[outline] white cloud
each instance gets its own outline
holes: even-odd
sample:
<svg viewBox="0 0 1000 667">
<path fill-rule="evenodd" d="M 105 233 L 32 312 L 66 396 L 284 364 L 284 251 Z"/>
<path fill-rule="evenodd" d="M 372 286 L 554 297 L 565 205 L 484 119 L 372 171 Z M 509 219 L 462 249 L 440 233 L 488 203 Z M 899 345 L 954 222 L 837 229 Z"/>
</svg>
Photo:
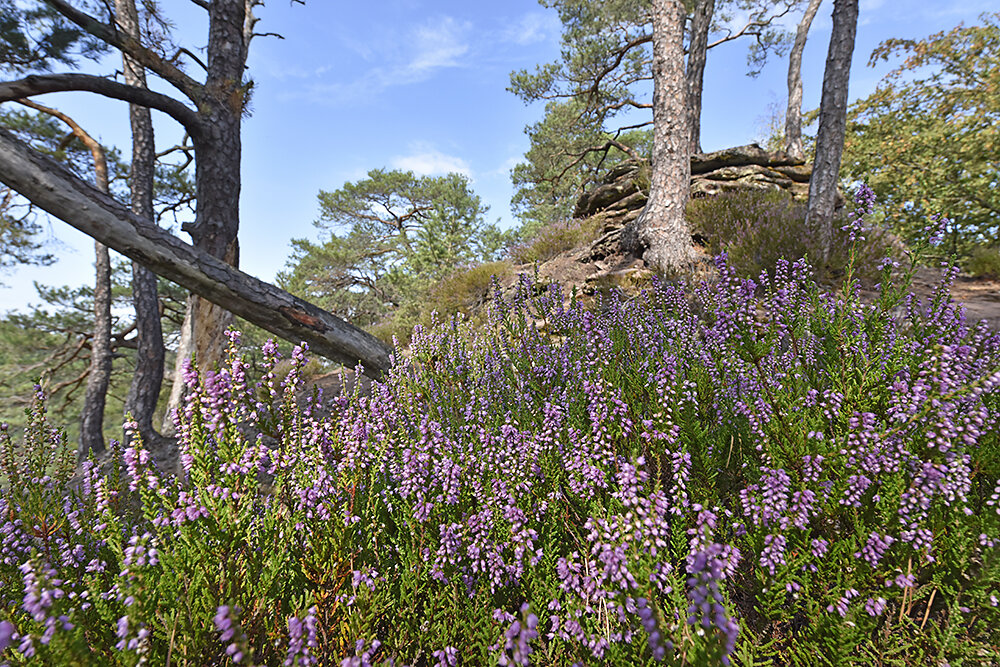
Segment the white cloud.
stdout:
<svg viewBox="0 0 1000 667">
<path fill-rule="evenodd" d="M 389 162 L 393 168 L 410 171 L 419 176 L 428 176 L 443 175 L 454 172 L 472 178 L 472 170 L 466 161 L 459 157 L 443 153 L 425 144 L 413 144 L 409 154 L 392 157 Z"/>
<path fill-rule="evenodd" d="M 317 83 L 307 86 L 306 96 L 315 101 L 338 104 L 370 99 L 390 88 L 423 82 L 442 69 L 466 66 L 470 49 L 471 23 L 444 16 L 414 26 L 403 35 L 396 36 L 390 45 L 380 51 L 386 57 L 383 62 L 370 69 L 356 80 Z"/>
<path fill-rule="evenodd" d="M 471 29 L 471 23 L 457 21 L 451 17 L 444 17 L 433 22 L 418 26 L 413 33 L 415 49 L 410 61 L 398 70 L 401 75 L 418 76 L 424 73 L 439 68 L 461 66 L 461 58 L 469 52 L 468 34 Z"/>
<path fill-rule="evenodd" d="M 513 155 L 504 160 L 498 167 L 486 174 L 491 177 L 500 177 L 507 178 L 514 167 L 525 160 L 524 155 Z"/>
<path fill-rule="evenodd" d="M 501 41 L 510 42 L 523 46 L 544 41 L 554 36 L 561 34 L 561 24 L 557 15 L 551 12 L 547 13 L 539 12 L 531 12 L 524 15 L 515 23 L 504 30 L 501 35 Z"/>
</svg>

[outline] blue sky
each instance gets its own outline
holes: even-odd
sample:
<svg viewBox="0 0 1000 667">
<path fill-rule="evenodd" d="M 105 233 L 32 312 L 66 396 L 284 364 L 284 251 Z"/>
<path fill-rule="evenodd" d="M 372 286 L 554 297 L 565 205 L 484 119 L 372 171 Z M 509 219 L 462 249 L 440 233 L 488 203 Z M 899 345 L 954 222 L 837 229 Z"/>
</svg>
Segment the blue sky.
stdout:
<svg viewBox="0 0 1000 667">
<path fill-rule="evenodd" d="M 531 0 L 477 1 L 386 0 L 365 3 L 310 0 L 304 5 L 273 0 L 258 10 L 258 31 L 279 33 L 285 38 L 260 37 L 252 45 L 248 71 L 256 84 L 251 117 L 244 121 L 241 211 L 241 269 L 268 281 L 285 266 L 291 238 L 319 238 L 316 196 L 320 189 L 334 190 L 378 167 L 407 169 L 434 176 L 456 170 L 471 177 L 475 192 L 490 206 L 488 218 L 506 228 L 517 224 L 508 207 L 512 192 L 509 171 L 529 146 L 523 127 L 541 118 L 542 104 L 527 107 L 507 90 L 510 72 L 558 59 L 560 26 L 556 13 Z M 787 59 L 773 57 L 756 80 L 745 76 L 746 42 L 737 41 L 710 51 L 706 70 L 702 125 L 704 150 L 714 150 L 750 142 L 760 135 L 772 107 L 785 108 Z M 926 0 L 862 0 L 850 91 L 852 99 L 869 94 L 891 66 L 866 67 L 871 51 L 889 37 L 920 38 L 958 25 L 975 23 L 980 12 L 995 10 L 995 0 L 967 0 L 943 3 Z M 92 275 L 92 241 L 56 219 L 49 230 L 60 243 L 58 263 L 46 268 L 19 267 L 0 276 L 0 312 L 38 301 L 31 281 L 53 285 L 89 283 Z M 106 144 L 129 147 L 127 107 L 92 95 L 58 94 L 37 99 L 66 111 Z M 804 109 L 818 106 L 831 22 L 832 0 L 825 0 L 812 27 L 803 62 Z M 193 50 L 203 44 L 206 27 L 201 10 L 185 0 L 171 0 L 160 5 L 174 21 L 177 40 Z M 157 148 L 172 146 L 181 137 L 175 123 L 156 113 Z M 799 13 L 785 20 L 793 31 Z"/>
</svg>

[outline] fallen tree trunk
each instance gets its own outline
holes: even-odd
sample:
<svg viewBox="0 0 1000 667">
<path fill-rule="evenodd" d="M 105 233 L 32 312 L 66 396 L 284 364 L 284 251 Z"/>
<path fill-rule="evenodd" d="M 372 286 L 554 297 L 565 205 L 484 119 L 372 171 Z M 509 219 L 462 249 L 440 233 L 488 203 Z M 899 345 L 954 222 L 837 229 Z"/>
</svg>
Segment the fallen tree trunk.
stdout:
<svg viewBox="0 0 1000 667">
<path fill-rule="evenodd" d="M 33 150 L 8 131 L 0 128 L 0 180 L 40 208 L 136 262 L 279 337 L 294 343 L 306 341 L 312 352 L 346 365 L 363 364 L 367 375 L 377 377 L 389 369 L 391 349 L 373 336 L 335 316 L 276 287 L 238 270 L 135 215 L 125 206 L 78 178 L 57 162 Z"/>
</svg>

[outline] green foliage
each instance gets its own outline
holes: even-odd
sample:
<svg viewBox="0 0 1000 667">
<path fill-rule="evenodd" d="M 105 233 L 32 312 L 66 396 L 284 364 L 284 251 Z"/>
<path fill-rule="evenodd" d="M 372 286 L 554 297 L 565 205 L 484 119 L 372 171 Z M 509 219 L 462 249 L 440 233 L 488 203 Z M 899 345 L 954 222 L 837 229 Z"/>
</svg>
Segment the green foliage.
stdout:
<svg viewBox="0 0 1000 667">
<path fill-rule="evenodd" d="M 554 220 L 569 218 L 577 198 L 605 171 L 625 159 L 648 159 L 651 152 L 651 28 L 649 0 L 615 0 L 597 3 L 590 0 L 540 0 L 541 4 L 557 10 L 563 26 L 561 59 L 535 67 L 535 71 L 521 70 L 512 73 L 510 90 L 526 103 L 546 101 L 543 120 L 525 129 L 532 144 L 523 161 L 512 170 L 515 193 L 511 206 L 524 225 L 522 240 L 527 240 L 541 227 Z M 746 17 L 749 28 L 741 34 L 755 38 L 747 56 L 751 73 L 757 72 L 770 52 L 782 52 L 788 34 L 770 25 L 771 18 L 797 4 L 797 0 L 717 0 L 713 28 L 720 44 L 733 36 L 732 24 L 738 17 Z M 689 13 L 695 3 L 686 2 Z"/>
<path fill-rule="evenodd" d="M 52 398 L 51 411 L 69 427 L 70 437 L 76 437 L 88 367 L 93 324 L 93 280 L 83 286 L 35 286 L 42 304 L 29 307 L 26 312 L 7 313 L 0 321 L 0 399 L 5 399 L 0 407 L 0 418 L 19 428 L 24 426 L 24 399 L 33 383 L 39 381 Z M 112 351 L 115 359 L 105 414 L 105 428 L 111 433 L 120 433 L 124 404 L 134 364 L 134 337 L 130 338 L 132 327 L 130 262 L 120 259 L 113 261 L 112 290 L 113 325 Z M 93 156 L 61 121 L 45 113 L 16 109 L 0 110 L 0 122 L 39 151 L 59 161 L 85 181 L 94 182 Z M 0 198 L 0 266 L 11 266 L 17 263 L 49 263 L 54 260 L 37 236 L 42 227 L 39 219 L 43 214 L 8 189 Z M 166 163 L 157 163 L 154 181 L 154 209 L 159 222 L 169 222 L 189 214 L 194 200 L 194 182 L 188 170 Z M 164 310 L 163 331 L 168 342 L 176 335 L 182 319 L 186 292 L 162 278 L 158 289 Z M 105 148 L 111 194 L 126 204 L 130 195 L 127 183 L 130 167 L 115 148 Z"/>
<path fill-rule="evenodd" d="M 736 280 L 721 262 L 722 281 L 694 289 L 698 315 L 678 285 L 655 285 L 634 300 L 611 298 L 593 313 L 523 280 L 509 302 L 498 299 L 479 330 L 457 320 L 419 331 L 411 351 L 370 395 L 352 394 L 299 410 L 305 356 L 297 350 L 279 377 L 273 345 L 265 346 L 263 380 L 253 387 L 235 334 L 222 373 L 188 373 L 189 393 L 180 431 L 183 471 L 175 478 L 156 472 L 139 441 L 98 470 L 90 461 L 76 472 L 35 391 L 23 447 L 0 429 L 0 508 L 6 522 L 0 566 L 0 618 L 4 660 L 12 665 L 291 664 L 430 664 L 456 654 L 464 665 L 537 665 L 717 665 L 727 656 L 736 665 L 988 664 L 1000 639 L 1000 570 L 998 340 L 968 326 L 943 281 L 931 307 L 893 316 L 907 285 L 885 280 L 878 302 L 870 308 L 847 285 L 841 299 L 824 296 L 801 261 L 759 282 Z"/>
<path fill-rule="evenodd" d="M 1000 280 L 1000 249 L 993 247 L 988 247 L 978 246 L 973 249 L 965 267 L 968 272 L 975 277 L 980 278 L 989 278 L 995 280 Z"/>
<path fill-rule="evenodd" d="M 592 217 L 587 219 L 570 219 L 556 222 L 546 225 L 526 241 L 513 247 L 510 252 L 511 259 L 517 264 L 542 263 L 554 257 L 563 252 L 574 249 L 579 245 L 596 239 L 599 229 L 600 221 Z"/>
<path fill-rule="evenodd" d="M 645 129 L 609 133 L 602 130 L 602 126 L 581 112 L 580 103 L 575 100 L 549 102 L 542 120 L 526 129 L 531 144 L 524 161 L 514 167 L 511 176 L 515 191 L 512 201 L 512 209 L 522 222 L 520 233 L 522 241 L 530 240 L 539 230 L 555 220 L 570 218 L 579 197 L 598 182 L 607 171 L 633 156 L 648 159 L 651 153 L 652 131 Z"/>
<path fill-rule="evenodd" d="M 94 182 L 94 172 L 91 154 L 77 138 L 68 135 L 67 127 L 58 120 L 46 114 L 29 112 L 24 110 L 2 108 L 0 112 L 0 124 L 12 131 L 35 149 L 61 162 L 84 180 Z M 49 265 L 56 259 L 48 250 L 46 241 L 40 238 L 43 226 L 39 221 L 39 212 L 29 203 L 7 187 L 0 185 L 0 268 L 8 268 L 21 264 Z M 117 152 L 108 150 L 109 180 L 119 185 L 122 177 L 127 175 L 127 166 L 123 167 Z"/>
<path fill-rule="evenodd" d="M 9 312 L 0 319 L 0 421 L 7 422 L 18 431 L 26 425 L 24 411 L 29 402 L 24 398 L 32 395 L 31 388 L 37 381 L 50 398 L 49 410 L 66 428 L 71 439 L 76 437 L 90 359 L 89 351 L 93 328 L 93 286 L 53 287 L 35 284 L 40 304 L 33 304 L 24 312 Z M 130 263 L 120 260 L 112 262 L 112 352 L 114 360 L 105 413 L 105 431 L 120 435 L 125 400 L 134 367 L 135 344 L 131 306 Z M 177 336 L 183 316 L 186 292 L 171 282 L 160 279 L 158 290 L 164 309 L 163 330 L 168 341 Z"/>
<path fill-rule="evenodd" d="M 74 65 L 78 56 L 93 58 L 109 51 L 109 47 L 66 19 L 54 9 L 41 2 L 27 2 L 19 0 L 0 0 L 0 73 L 18 73 L 31 70 L 47 71 L 56 63 Z"/>
<path fill-rule="evenodd" d="M 842 170 L 844 177 L 865 179 L 876 192 L 884 208 L 888 224 L 907 241 L 919 237 L 928 215 L 943 215 L 951 221 L 943 250 L 966 255 L 974 245 L 990 242 L 997 237 L 1000 214 L 1000 190 L 996 186 L 1000 173 L 996 157 L 1000 150 L 1000 13 L 981 15 L 981 25 L 955 28 L 920 40 L 894 39 L 885 41 L 872 53 L 871 64 L 904 54 L 906 59 L 883 80 L 876 92 L 851 107 Z"/>
<path fill-rule="evenodd" d="M 795 201 L 782 190 L 744 189 L 718 195 L 691 200 L 687 209 L 687 218 L 694 232 L 707 240 L 709 254 L 727 253 L 729 265 L 741 276 L 755 278 L 763 272 L 772 273 L 779 259 L 796 260 L 801 258 L 818 256 L 818 251 L 805 231 L 805 205 Z M 847 233 L 841 229 L 846 221 L 846 211 L 842 211 L 833 226 L 834 234 L 828 266 L 831 275 L 840 277 L 848 263 L 852 252 L 856 253 L 855 265 L 861 276 L 871 278 L 878 275 L 877 262 L 893 250 L 878 227 L 866 231 L 866 241 L 856 245 L 851 243 Z"/>
<path fill-rule="evenodd" d="M 563 55 L 560 61 L 538 66 L 533 74 L 523 70 L 512 73 L 510 90 L 526 103 L 546 100 L 544 120 L 526 128 L 531 144 L 524 161 L 513 168 L 512 177 L 515 189 L 512 206 L 524 225 L 522 240 L 527 240 L 541 227 L 555 220 L 569 218 L 577 199 L 604 171 L 626 158 L 647 156 L 651 122 L 646 116 L 633 128 L 624 128 L 632 122 L 615 123 L 616 118 L 631 109 L 647 107 L 651 76 L 648 63 L 651 35 L 648 2 L 629 0 L 596 3 L 583 0 L 545 0 L 540 4 L 557 9 L 563 25 Z"/>
<path fill-rule="evenodd" d="M 293 240 L 293 255 L 276 281 L 281 287 L 363 327 L 376 323 L 393 310 L 421 301 L 427 287 L 463 265 L 495 259 L 508 242 L 506 235 L 482 220 L 487 210 L 472 191 L 467 177 L 454 173 L 441 177 L 417 177 L 411 172 L 371 170 L 368 177 L 331 192 L 323 191 L 319 195 L 321 214 L 316 226 L 331 230 L 328 238 L 318 244 L 302 238 Z"/>
<path fill-rule="evenodd" d="M 388 344 L 397 344 L 402 347 L 409 346 L 415 325 L 430 327 L 435 322 L 447 321 L 459 314 L 467 316 L 485 303 L 496 280 L 502 280 L 511 274 L 513 268 L 508 261 L 495 261 L 472 265 L 458 270 L 427 287 L 424 297 L 406 304 L 370 327 L 368 331 Z"/>
</svg>

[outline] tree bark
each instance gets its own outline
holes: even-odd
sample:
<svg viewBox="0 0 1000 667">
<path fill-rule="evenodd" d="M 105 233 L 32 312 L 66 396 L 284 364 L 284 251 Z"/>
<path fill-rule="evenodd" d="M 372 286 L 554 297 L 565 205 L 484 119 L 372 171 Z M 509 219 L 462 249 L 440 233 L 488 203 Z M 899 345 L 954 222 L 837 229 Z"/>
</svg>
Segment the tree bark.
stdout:
<svg viewBox="0 0 1000 667">
<path fill-rule="evenodd" d="M 199 133 L 201 129 L 198 114 L 181 102 L 170 97 L 147 89 L 136 88 L 102 77 L 88 74 L 72 73 L 31 75 L 18 80 L 0 82 L 0 101 L 7 101 L 30 97 L 53 92 L 66 92 L 73 91 L 92 92 L 110 98 L 138 104 L 159 110 L 169 115 L 180 123 L 193 135 Z"/>
<path fill-rule="evenodd" d="M 789 63 L 787 79 L 788 95 L 785 129 L 785 152 L 791 157 L 798 159 L 803 159 L 804 153 L 801 130 L 801 112 L 803 89 L 801 71 L 802 57 L 810 28 L 822 0 L 810 0 L 798 25 L 793 45 L 789 57 Z"/>
<path fill-rule="evenodd" d="M 244 31 L 247 15 L 244 0 L 224 0 L 209 3 L 209 33 L 205 98 L 199 109 L 204 132 L 192 137 L 195 151 L 197 209 L 194 223 L 183 224 L 181 228 L 192 236 L 194 246 L 237 268 L 240 253 L 238 244 L 241 149 L 241 119 L 248 90 L 242 85 L 249 37 Z M 233 314 L 226 309 L 193 294 L 189 296 L 176 357 L 173 382 L 163 425 L 164 432 L 173 433 L 172 413 L 179 407 L 184 388 L 181 364 L 194 356 L 202 368 L 211 368 L 223 359 L 226 339 L 223 333 L 234 324 Z"/>
<path fill-rule="evenodd" d="M 391 349 L 372 336 L 329 313 L 274 286 L 241 272 L 206 252 L 188 244 L 131 212 L 121 204 L 82 181 L 53 160 L 32 150 L 7 130 L 0 129 L 0 180 L 42 209 L 142 265 L 282 338 L 294 342 L 307 341 L 314 353 L 348 365 L 363 362 L 366 374 L 378 379 L 389 368 Z"/>
<path fill-rule="evenodd" d="M 158 439 L 152 423 L 163 380 L 165 354 L 157 289 L 157 277 L 153 272 L 133 260 L 131 282 L 136 331 L 136 364 L 124 408 L 137 424 L 139 434 L 146 444 Z M 155 165 L 155 143 L 150 109 L 144 106 L 130 103 L 129 112 L 132 135 L 132 156 L 130 177 L 131 209 L 138 216 L 155 224 L 153 197 Z M 116 20 L 120 29 L 136 41 L 140 39 L 138 16 L 134 0 L 115 0 Z M 123 52 L 124 79 L 127 85 L 143 89 L 147 86 L 145 69 L 131 57 Z"/>
<path fill-rule="evenodd" d="M 815 156 L 810 183 L 806 222 L 807 228 L 817 243 L 823 264 L 828 260 L 832 238 L 832 222 L 836 200 L 837 186 L 845 136 L 849 80 L 859 9 L 859 0 L 834 0 L 833 25 L 824 76 Z"/>
<path fill-rule="evenodd" d="M 652 0 L 653 58 L 652 68 L 654 81 L 653 107 L 654 135 L 650 197 L 636 224 L 638 240 L 645 249 L 643 260 L 655 269 L 667 273 L 677 273 L 689 269 L 694 257 L 689 228 L 685 218 L 685 210 L 690 188 L 690 151 L 691 137 L 687 99 L 687 82 L 684 69 L 683 37 L 686 12 L 681 0 Z"/>
<path fill-rule="evenodd" d="M 104 451 L 103 426 L 107 394 L 112 367 L 111 330 L 111 271 L 108 247 L 100 242 L 95 240 L 94 330 L 91 342 L 91 357 L 81 417 L 80 440 L 78 447 L 78 459 L 82 461 L 87 458 L 89 450 L 98 454 Z M 103 188 L 107 192 L 107 178 L 105 170 Z"/>
<path fill-rule="evenodd" d="M 715 7 L 715 0 L 696 0 L 691 19 L 691 35 L 689 45 L 686 75 L 688 95 L 689 118 L 691 133 L 690 153 L 701 153 L 700 134 L 700 119 L 702 107 L 703 83 L 707 54 L 708 38 Z"/>
<path fill-rule="evenodd" d="M 98 454 L 104 451 L 103 426 L 107 394 L 112 367 L 111 324 L 111 273 L 108 247 L 100 242 L 95 240 L 95 287 L 93 296 L 94 324 L 91 340 L 90 360 L 81 415 L 80 437 L 77 453 L 80 460 L 85 459 L 90 451 Z M 52 116 L 64 122 L 92 154 L 96 185 L 99 191 L 107 195 L 109 191 L 109 177 L 105 151 L 101 145 L 69 116 L 59 111 L 28 100 L 18 100 L 23 105 Z"/>
</svg>

